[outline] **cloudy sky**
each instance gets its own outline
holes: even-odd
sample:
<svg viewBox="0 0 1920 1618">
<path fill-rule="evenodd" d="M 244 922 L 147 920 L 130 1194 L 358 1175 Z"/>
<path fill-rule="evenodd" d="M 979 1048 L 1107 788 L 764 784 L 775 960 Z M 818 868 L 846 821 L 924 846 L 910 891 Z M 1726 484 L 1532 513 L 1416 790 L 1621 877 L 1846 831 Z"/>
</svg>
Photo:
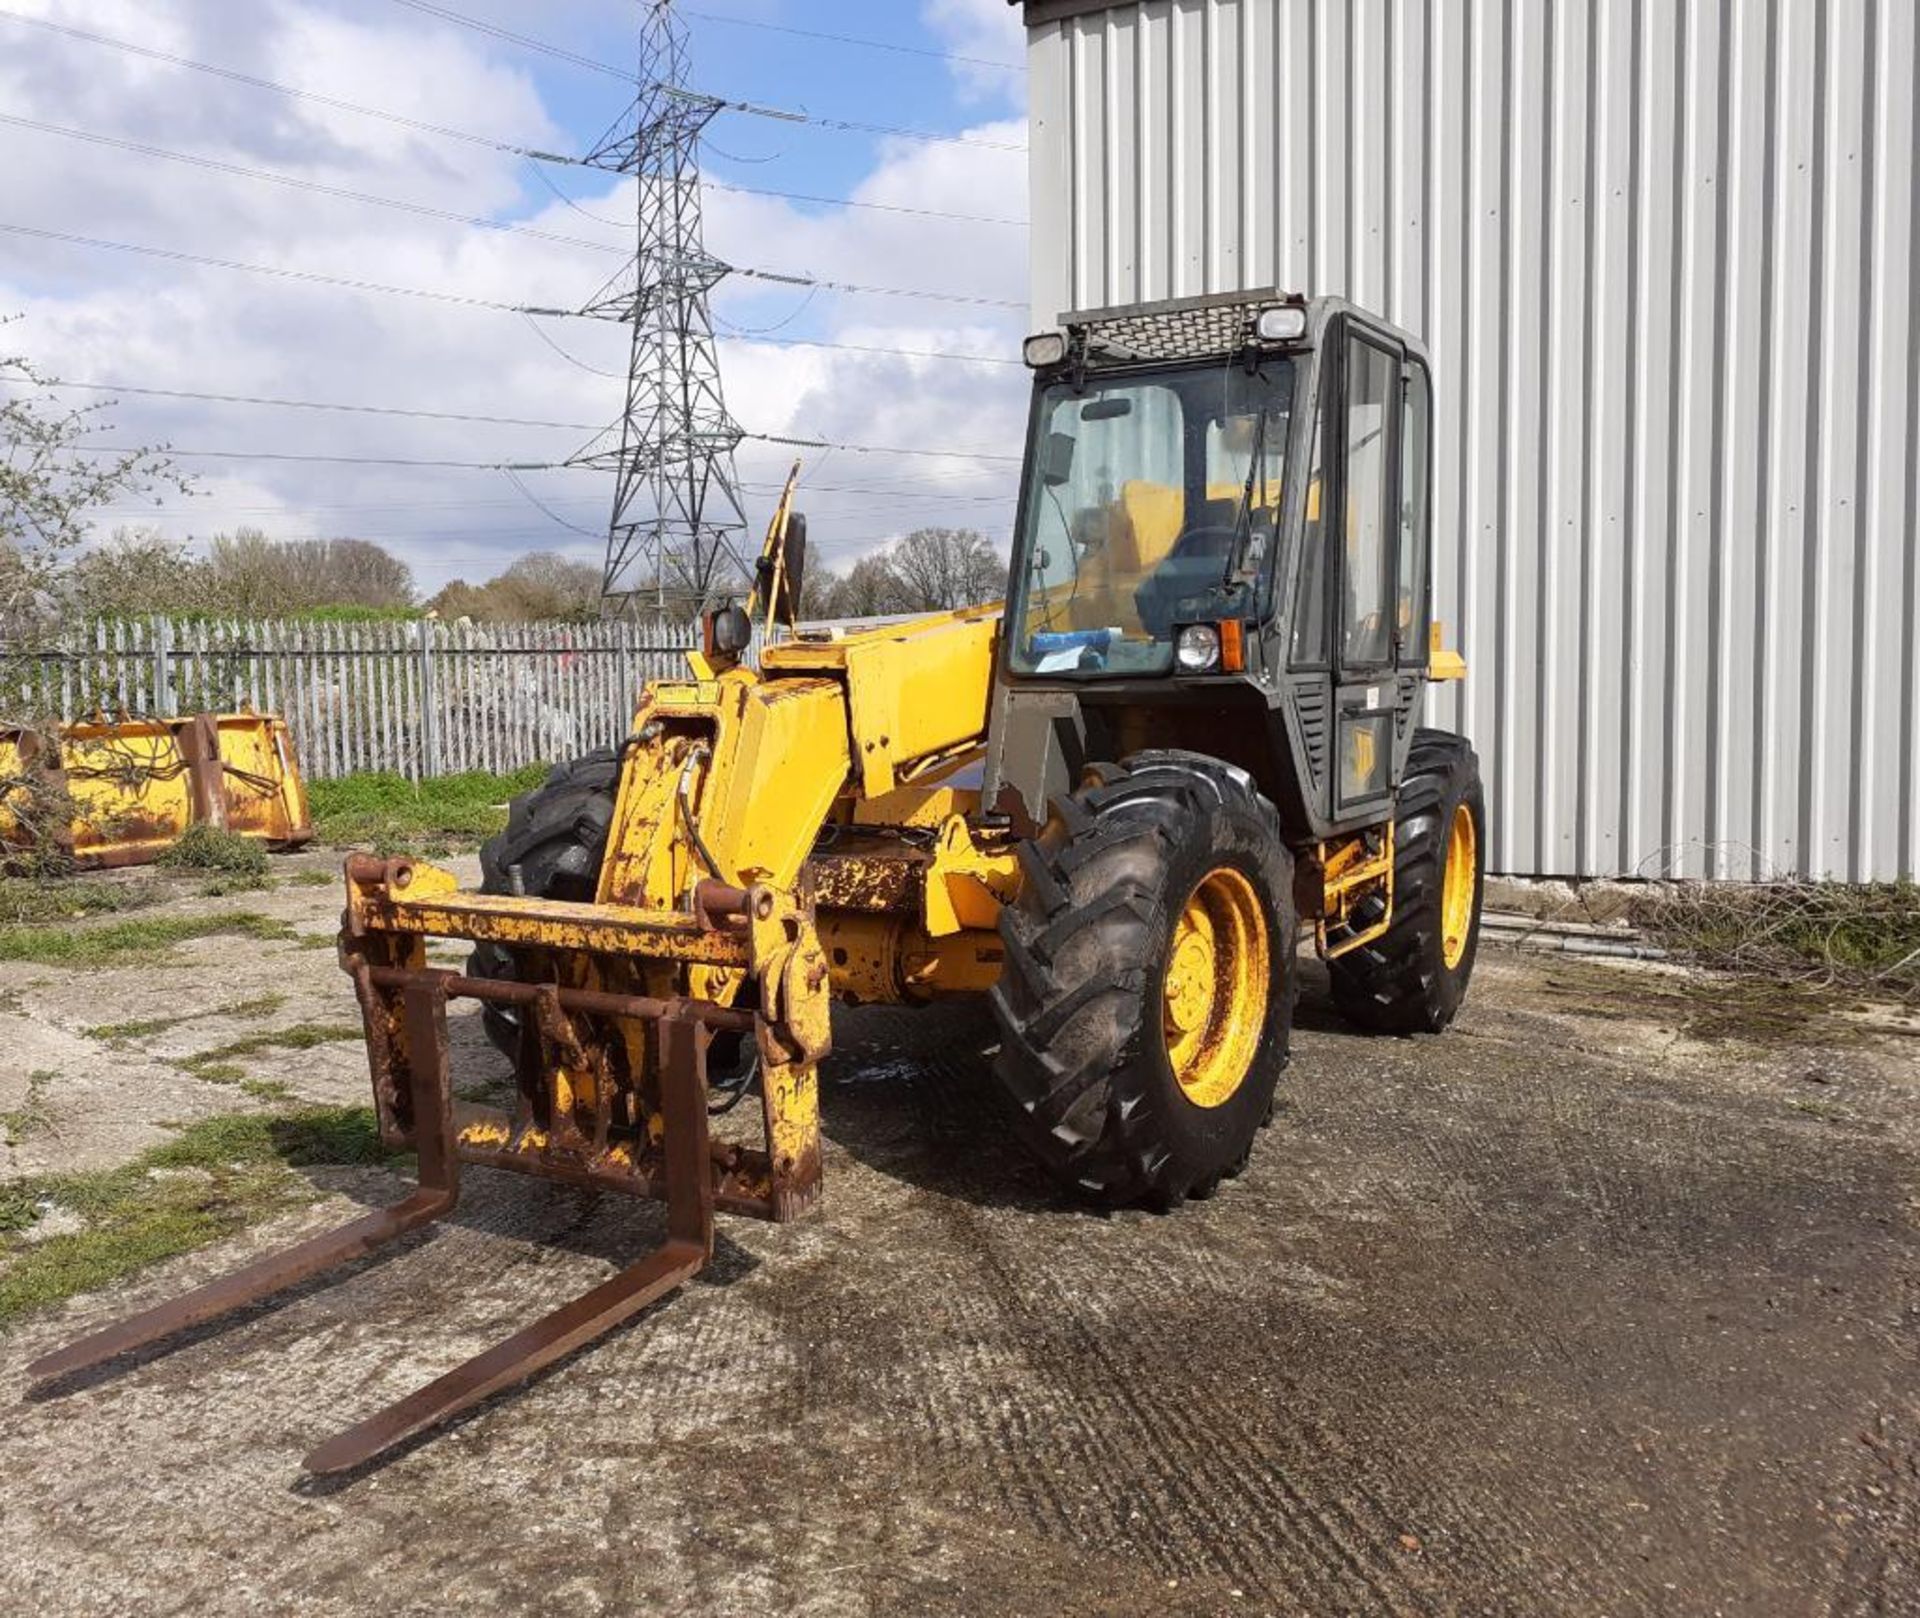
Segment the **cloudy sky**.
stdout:
<svg viewBox="0 0 1920 1618">
<path fill-rule="evenodd" d="M 513 307 L 576 308 L 619 269 L 634 237 L 632 188 L 615 176 L 515 155 L 585 151 L 632 102 L 637 0 L 0 0 L 0 314 L 19 315 L 0 342 L 73 385 L 69 403 L 115 399 L 100 445 L 171 444 L 199 490 L 156 509 L 118 507 L 102 525 L 150 521 L 182 540 L 253 524 L 280 538 L 353 535 L 389 545 L 428 592 L 455 575 L 477 580 L 536 548 L 599 561 L 610 493 L 607 475 L 563 470 L 522 474 L 525 494 L 500 472 L 372 461 L 563 462 L 619 413 L 627 333 L 606 321 L 524 318 Z M 1011 359 L 1024 328 L 1026 169 L 1019 24 L 1004 0 L 705 0 L 685 6 L 697 89 L 829 119 L 944 136 L 933 141 L 729 113 L 711 125 L 705 153 L 707 246 L 730 264 L 938 297 L 815 291 L 733 278 L 714 295 L 728 405 L 746 430 L 880 447 L 1016 454 L 1026 375 Z M 815 553 L 838 570 L 896 535 L 928 523 L 978 527 L 1004 546 L 1015 478 L 1009 461 L 838 452 L 806 452 Z M 749 441 L 738 457 L 752 523 L 763 523 L 792 451 Z M 172 397 L 180 393 L 512 419 L 517 424 Z"/>
</svg>

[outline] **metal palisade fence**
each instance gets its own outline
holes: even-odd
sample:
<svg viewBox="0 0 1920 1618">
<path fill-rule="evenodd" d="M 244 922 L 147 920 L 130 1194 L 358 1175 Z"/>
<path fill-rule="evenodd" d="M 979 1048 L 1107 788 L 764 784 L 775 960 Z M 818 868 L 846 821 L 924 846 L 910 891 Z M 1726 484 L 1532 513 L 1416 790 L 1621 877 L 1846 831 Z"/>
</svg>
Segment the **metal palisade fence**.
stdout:
<svg viewBox="0 0 1920 1618">
<path fill-rule="evenodd" d="M 558 761 L 619 742 L 628 733 L 639 693 L 647 679 L 685 674 L 698 627 L 627 622 L 483 624 L 424 621 L 180 620 L 158 617 L 76 624 L 54 645 L 41 647 L 7 672 L 29 710 L 70 720 L 93 714 L 159 716 L 248 708 L 282 715 L 290 727 L 304 775 L 317 780 L 365 770 L 392 770 L 415 780 L 469 770 L 507 771 L 537 762 Z"/>
</svg>

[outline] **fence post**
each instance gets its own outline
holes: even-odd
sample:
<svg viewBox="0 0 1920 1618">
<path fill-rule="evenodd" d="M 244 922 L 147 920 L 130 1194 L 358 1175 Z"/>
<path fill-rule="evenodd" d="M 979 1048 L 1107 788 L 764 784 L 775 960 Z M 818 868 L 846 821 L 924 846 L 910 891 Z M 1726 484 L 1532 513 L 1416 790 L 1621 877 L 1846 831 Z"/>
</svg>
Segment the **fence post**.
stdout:
<svg viewBox="0 0 1920 1618">
<path fill-rule="evenodd" d="M 423 618 L 418 622 L 418 638 L 421 673 L 421 703 L 423 723 L 422 742 L 422 779 L 437 777 L 440 773 L 440 737 L 436 704 L 435 673 L 433 655 L 434 622 Z"/>
<path fill-rule="evenodd" d="M 170 718 L 178 712 L 172 689 L 171 648 L 171 619 L 163 616 L 155 616 L 150 619 L 153 635 L 153 684 L 155 707 L 159 717 Z"/>
</svg>

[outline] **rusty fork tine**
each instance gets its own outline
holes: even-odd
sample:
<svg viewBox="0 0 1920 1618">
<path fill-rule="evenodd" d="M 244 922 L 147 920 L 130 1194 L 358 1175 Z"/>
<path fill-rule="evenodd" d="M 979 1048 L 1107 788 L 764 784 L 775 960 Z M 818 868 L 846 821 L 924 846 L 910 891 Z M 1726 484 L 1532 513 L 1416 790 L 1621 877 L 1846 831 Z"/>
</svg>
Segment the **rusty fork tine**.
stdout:
<svg viewBox="0 0 1920 1618">
<path fill-rule="evenodd" d="M 611 1279 L 317 1448 L 303 1463 L 310 1472 L 325 1474 L 354 1470 L 404 1440 L 521 1381 L 608 1332 L 696 1274 L 711 1257 L 713 1238 L 713 1189 L 706 1105 L 705 1051 L 710 1031 L 694 1023 L 671 1018 L 660 1023 L 669 1236 L 660 1248 Z"/>
<path fill-rule="evenodd" d="M 353 1470 L 408 1437 L 425 1430 L 515 1384 L 601 1336 L 682 1283 L 705 1265 L 706 1255 L 694 1244 L 670 1241 L 640 1263 L 315 1449 L 303 1462 L 309 1472 L 324 1474 Z"/>
<path fill-rule="evenodd" d="M 26 1370 L 37 1382 L 70 1375 L 275 1294 L 307 1278 L 346 1263 L 451 1211 L 459 1197 L 458 1164 L 453 1150 L 451 1100 L 445 1041 L 445 993 L 432 983 L 406 991 L 405 1006 L 412 1080 L 413 1116 L 419 1167 L 419 1189 L 394 1207 L 357 1219 L 335 1230 L 260 1259 L 235 1272 L 33 1361 Z"/>
<path fill-rule="evenodd" d="M 263 1258 L 227 1276 L 125 1320 L 32 1362 L 26 1369 L 34 1381 L 64 1377 L 161 1340 L 283 1290 L 307 1278 L 346 1263 L 415 1228 L 441 1216 L 453 1206 L 453 1198 L 445 1193 L 419 1192 L 390 1209 L 359 1219 L 334 1231 Z"/>
</svg>

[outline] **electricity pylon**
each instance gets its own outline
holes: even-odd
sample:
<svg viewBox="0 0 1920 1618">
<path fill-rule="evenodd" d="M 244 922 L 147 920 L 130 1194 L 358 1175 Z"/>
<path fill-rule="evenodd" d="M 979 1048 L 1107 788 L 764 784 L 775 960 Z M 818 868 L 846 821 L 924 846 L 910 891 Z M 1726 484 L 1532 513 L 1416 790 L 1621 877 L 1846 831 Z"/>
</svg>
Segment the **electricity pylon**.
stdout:
<svg viewBox="0 0 1920 1618">
<path fill-rule="evenodd" d="M 687 34 L 671 0 L 642 0 L 641 89 L 633 110 L 584 160 L 592 166 L 636 177 L 639 243 L 634 262 L 595 296 L 581 312 L 628 323 L 631 333 L 629 378 L 618 451 L 583 452 L 573 464 L 613 470 L 616 480 L 602 590 L 612 609 L 638 613 L 645 604 L 664 617 L 689 617 L 748 586 L 741 543 L 747 528 L 733 456 L 744 434 L 725 406 L 708 297 L 730 268 L 704 247 L 699 162 L 700 135 L 724 103 L 686 90 Z"/>
</svg>

